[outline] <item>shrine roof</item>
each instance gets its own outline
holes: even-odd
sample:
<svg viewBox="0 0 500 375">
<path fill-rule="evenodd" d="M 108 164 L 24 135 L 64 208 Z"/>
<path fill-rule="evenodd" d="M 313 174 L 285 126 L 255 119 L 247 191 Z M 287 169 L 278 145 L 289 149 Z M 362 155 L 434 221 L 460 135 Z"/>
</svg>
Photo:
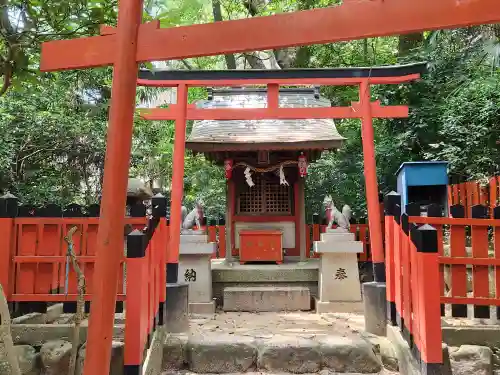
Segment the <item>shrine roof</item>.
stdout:
<svg viewBox="0 0 500 375">
<path fill-rule="evenodd" d="M 212 151 L 248 150 L 267 148 L 271 150 L 288 149 L 334 149 L 340 147 L 344 138 L 338 133 L 334 121 L 329 119 L 283 120 L 277 119 L 267 119 L 263 120 L 203 120 L 194 122 L 191 133 L 186 143 L 187 148 L 201 152 Z M 227 89 L 212 90 L 208 100 L 200 101 L 195 104 L 199 108 L 265 108 L 267 104 L 267 90 L 256 88 L 233 88 Z M 280 107 L 286 108 L 305 107 L 331 107 L 330 101 L 320 96 L 318 90 L 313 88 L 302 88 L 300 89 L 280 89 L 279 102 Z"/>
</svg>

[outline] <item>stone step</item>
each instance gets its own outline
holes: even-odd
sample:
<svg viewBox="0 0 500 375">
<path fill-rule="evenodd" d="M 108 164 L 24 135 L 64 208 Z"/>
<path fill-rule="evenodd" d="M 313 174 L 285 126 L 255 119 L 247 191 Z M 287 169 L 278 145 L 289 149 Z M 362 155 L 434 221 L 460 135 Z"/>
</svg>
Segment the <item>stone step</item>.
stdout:
<svg viewBox="0 0 500 375">
<path fill-rule="evenodd" d="M 163 358 L 162 369 L 166 373 L 177 373 L 184 371 L 200 374 L 220 374 L 257 373 L 282 374 L 286 373 L 303 374 L 318 373 L 322 375 L 328 375 L 333 373 L 362 374 L 388 374 L 392 372 L 384 372 L 383 359 L 376 347 L 367 340 L 360 337 L 324 336 L 316 339 L 307 339 L 294 336 L 274 335 L 268 339 L 257 339 L 253 337 L 218 333 L 203 335 L 173 335 L 166 337 L 163 347 Z"/>
<path fill-rule="evenodd" d="M 223 311 L 230 311 L 261 312 L 282 311 L 306 311 L 311 309 L 311 297 L 309 288 L 301 286 L 252 286 L 248 287 L 225 287 L 223 295 Z"/>
</svg>

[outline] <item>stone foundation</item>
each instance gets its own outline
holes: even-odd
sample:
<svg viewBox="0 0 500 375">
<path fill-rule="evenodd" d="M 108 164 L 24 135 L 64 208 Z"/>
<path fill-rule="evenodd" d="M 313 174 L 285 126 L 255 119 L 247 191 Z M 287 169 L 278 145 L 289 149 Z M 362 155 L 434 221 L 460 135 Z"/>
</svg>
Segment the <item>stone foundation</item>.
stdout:
<svg viewBox="0 0 500 375">
<path fill-rule="evenodd" d="M 361 338 L 349 338 L 338 336 L 330 336 L 314 339 L 276 335 L 268 339 L 257 339 L 253 337 L 223 334 L 199 336 L 172 335 L 166 338 L 164 349 L 163 369 L 172 372 L 187 369 L 197 373 L 236 373 L 258 371 L 266 371 L 272 373 L 293 373 L 297 374 L 318 372 L 324 369 L 332 372 L 353 373 L 377 373 L 383 369 L 381 360 L 375 353 L 375 347 L 368 341 Z"/>
<path fill-rule="evenodd" d="M 255 286 L 253 287 L 228 287 L 224 289 L 224 303 L 223 307 L 224 311 L 239 311 L 254 312 L 277 311 L 303 311 L 310 310 L 311 306 L 311 296 L 308 288 L 302 287 L 280 287 L 276 286 L 266 287 Z"/>
</svg>

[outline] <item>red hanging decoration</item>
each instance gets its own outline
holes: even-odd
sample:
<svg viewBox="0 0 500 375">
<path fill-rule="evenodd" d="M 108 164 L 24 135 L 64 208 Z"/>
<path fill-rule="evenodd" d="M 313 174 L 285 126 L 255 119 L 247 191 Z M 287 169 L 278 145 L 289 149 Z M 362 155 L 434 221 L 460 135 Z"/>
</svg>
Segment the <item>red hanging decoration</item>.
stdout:
<svg viewBox="0 0 500 375">
<path fill-rule="evenodd" d="M 307 173 L 308 166 L 306 157 L 305 157 L 302 152 L 298 159 L 298 165 L 300 177 L 304 177 L 308 174 Z"/>
<path fill-rule="evenodd" d="M 224 161 L 224 165 L 225 175 L 226 179 L 230 179 L 232 175 L 233 165 L 233 161 L 229 159 L 227 159 Z"/>
</svg>

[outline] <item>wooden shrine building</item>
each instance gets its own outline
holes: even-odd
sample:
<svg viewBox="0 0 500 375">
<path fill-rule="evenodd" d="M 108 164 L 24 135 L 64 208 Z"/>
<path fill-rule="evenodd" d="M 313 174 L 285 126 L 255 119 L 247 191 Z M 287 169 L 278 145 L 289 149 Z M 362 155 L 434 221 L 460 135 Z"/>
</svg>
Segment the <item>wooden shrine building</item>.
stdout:
<svg viewBox="0 0 500 375">
<path fill-rule="evenodd" d="M 275 261 L 281 264 L 284 256 L 290 259 L 299 257 L 304 261 L 307 256 L 305 227 L 305 177 L 307 173 L 307 164 L 314 162 L 321 157 L 323 151 L 340 148 L 344 139 L 338 132 L 332 119 L 259 119 L 255 120 L 196 120 L 185 146 L 196 153 L 203 153 L 207 159 L 224 168 L 227 181 L 226 238 L 227 260 L 237 255 L 242 263 L 250 261 Z M 211 89 L 207 100 L 198 102 L 196 106 L 201 109 L 226 108 L 267 108 L 267 96 L 266 88 L 232 88 L 228 89 Z M 330 101 L 320 96 L 318 88 L 279 89 L 279 106 L 284 108 L 331 107 Z"/>
</svg>

